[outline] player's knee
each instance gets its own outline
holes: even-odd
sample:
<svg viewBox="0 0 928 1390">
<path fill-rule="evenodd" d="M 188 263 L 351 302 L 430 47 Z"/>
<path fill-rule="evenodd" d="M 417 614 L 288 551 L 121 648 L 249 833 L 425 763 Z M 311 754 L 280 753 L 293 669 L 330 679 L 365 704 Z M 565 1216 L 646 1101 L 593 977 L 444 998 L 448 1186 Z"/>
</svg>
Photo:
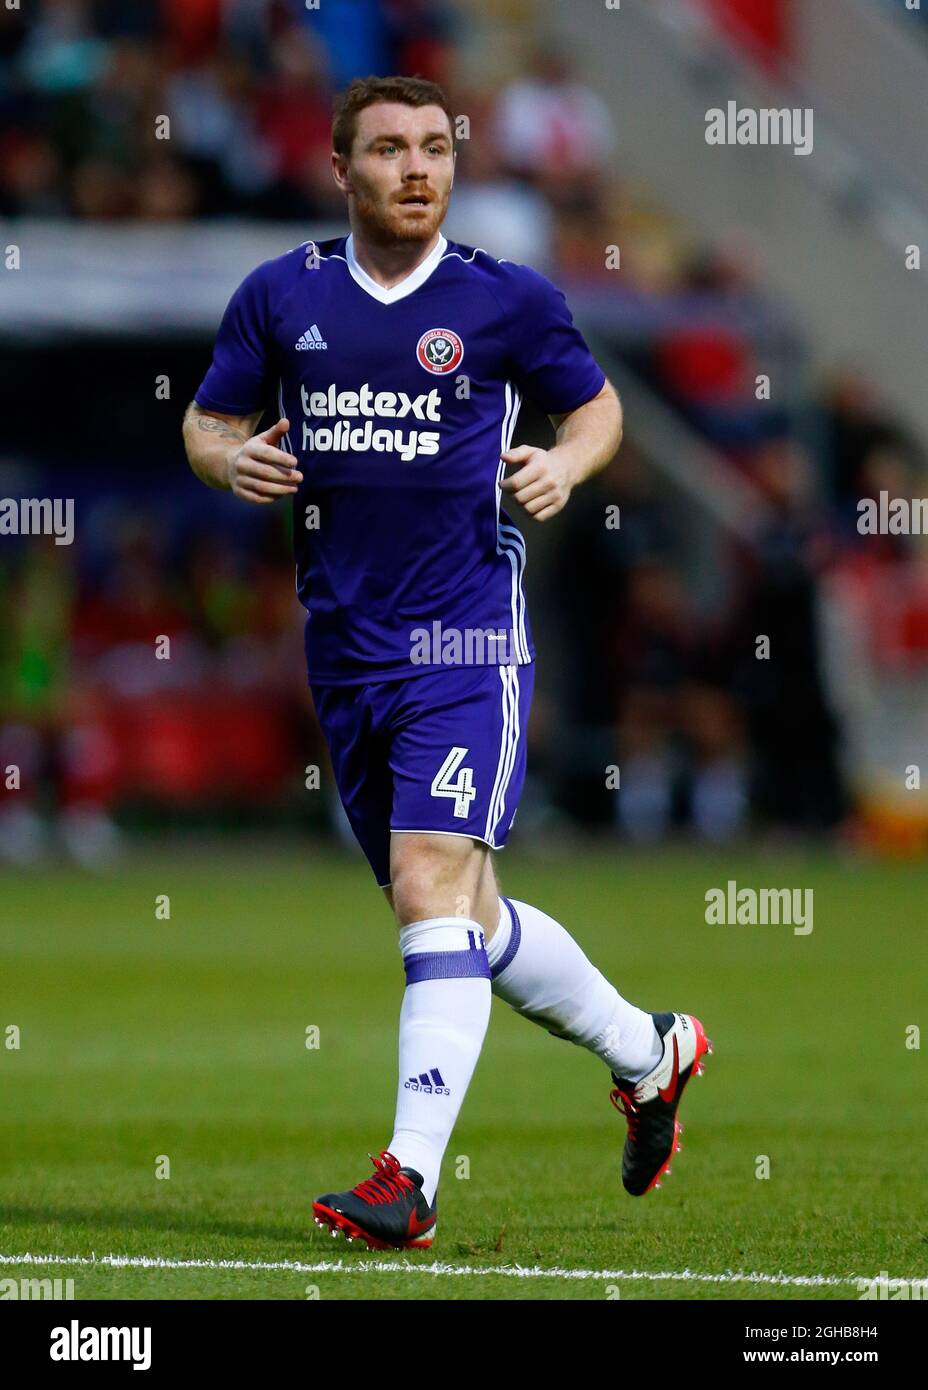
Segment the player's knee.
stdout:
<svg viewBox="0 0 928 1390">
<path fill-rule="evenodd" d="M 401 925 L 437 916 L 472 917 L 472 900 L 478 866 L 472 857 L 474 848 L 469 841 L 439 836 L 415 838 L 403 836 L 400 844 L 394 844 L 391 860 L 391 883 L 395 915 Z"/>
<path fill-rule="evenodd" d="M 393 906 L 397 919 L 402 925 L 436 916 L 453 914 L 453 883 L 449 888 L 441 861 L 435 863 L 406 856 L 392 871 Z"/>
<path fill-rule="evenodd" d="M 433 885 L 430 886 L 416 876 L 405 874 L 399 882 L 394 884 L 394 912 L 399 925 L 404 926 L 412 922 L 423 921 L 442 914 L 436 905 L 437 899 Z"/>
</svg>

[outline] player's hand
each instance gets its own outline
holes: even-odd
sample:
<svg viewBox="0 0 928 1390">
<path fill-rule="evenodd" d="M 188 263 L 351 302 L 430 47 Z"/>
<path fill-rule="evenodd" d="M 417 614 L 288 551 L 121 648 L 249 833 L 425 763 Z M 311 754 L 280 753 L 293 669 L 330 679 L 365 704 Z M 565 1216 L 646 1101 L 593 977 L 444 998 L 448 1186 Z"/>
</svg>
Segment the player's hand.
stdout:
<svg viewBox="0 0 928 1390">
<path fill-rule="evenodd" d="M 500 456 L 508 466 L 519 465 L 518 470 L 501 481 L 501 489 L 511 494 L 536 521 L 543 522 L 560 512 L 568 501 L 573 485 L 573 479 L 567 457 L 556 447 L 548 451 L 526 444 L 503 452 Z"/>
<path fill-rule="evenodd" d="M 239 447 L 231 451 L 228 456 L 227 475 L 230 488 L 235 496 L 252 503 L 268 503 L 295 493 L 303 478 L 297 467 L 295 458 L 276 446 L 290 428 L 289 421 L 283 417 L 269 429 L 252 437 Z"/>
</svg>

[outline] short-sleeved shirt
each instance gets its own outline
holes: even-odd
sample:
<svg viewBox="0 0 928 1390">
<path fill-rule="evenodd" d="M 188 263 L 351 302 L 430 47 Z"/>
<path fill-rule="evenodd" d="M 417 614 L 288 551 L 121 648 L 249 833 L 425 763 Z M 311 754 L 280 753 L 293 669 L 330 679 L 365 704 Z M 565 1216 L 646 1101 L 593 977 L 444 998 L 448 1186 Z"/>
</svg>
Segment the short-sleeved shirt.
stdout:
<svg viewBox="0 0 928 1390">
<path fill-rule="evenodd" d="M 535 657 L 522 586 L 525 557 L 524 538 L 501 507 L 502 452 L 509 448 L 524 394 L 548 414 L 567 414 L 599 393 L 606 379 L 571 317 L 563 293 L 536 270 L 440 237 L 433 251 L 407 278 L 388 290 L 377 284 L 355 261 L 351 236 L 304 244 L 252 270 L 232 296 L 217 334 L 213 362 L 195 396 L 201 408 L 244 416 L 271 405 L 290 421 L 282 447 L 296 456 L 304 479 L 293 499 L 297 593 L 306 610 L 306 652 L 310 682 L 342 684 L 387 680 L 448 664 L 493 660 L 524 665 Z"/>
</svg>

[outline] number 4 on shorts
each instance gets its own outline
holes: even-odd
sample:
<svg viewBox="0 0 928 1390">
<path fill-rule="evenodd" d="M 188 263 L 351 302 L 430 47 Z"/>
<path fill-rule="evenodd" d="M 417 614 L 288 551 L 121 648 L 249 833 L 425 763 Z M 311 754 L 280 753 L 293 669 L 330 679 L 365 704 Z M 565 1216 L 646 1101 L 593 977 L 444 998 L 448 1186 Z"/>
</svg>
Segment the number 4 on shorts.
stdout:
<svg viewBox="0 0 928 1390">
<path fill-rule="evenodd" d="M 473 783 L 473 771 L 471 767 L 463 768 L 459 766 L 468 752 L 467 748 L 453 746 L 431 784 L 431 795 L 437 797 L 450 797 L 455 799 L 454 814 L 456 818 L 468 818 L 470 804 L 476 797 L 477 793 Z M 456 781 L 451 780 L 455 773 L 459 773 Z"/>
</svg>

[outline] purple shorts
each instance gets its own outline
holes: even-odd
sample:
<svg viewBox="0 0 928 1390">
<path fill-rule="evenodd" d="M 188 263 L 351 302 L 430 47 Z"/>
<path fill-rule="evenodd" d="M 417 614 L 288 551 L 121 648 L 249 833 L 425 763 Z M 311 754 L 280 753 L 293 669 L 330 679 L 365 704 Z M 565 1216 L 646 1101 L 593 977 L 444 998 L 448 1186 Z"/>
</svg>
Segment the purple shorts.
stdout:
<svg viewBox="0 0 928 1390">
<path fill-rule="evenodd" d="M 393 830 L 454 834 L 480 840 L 495 849 L 503 846 L 514 818 L 526 770 L 526 732 L 534 679 L 534 664 L 450 666 L 391 681 L 359 685 L 312 685 L 316 713 L 330 752 L 337 787 L 352 829 L 381 887 L 390 884 L 390 837 Z"/>
</svg>

